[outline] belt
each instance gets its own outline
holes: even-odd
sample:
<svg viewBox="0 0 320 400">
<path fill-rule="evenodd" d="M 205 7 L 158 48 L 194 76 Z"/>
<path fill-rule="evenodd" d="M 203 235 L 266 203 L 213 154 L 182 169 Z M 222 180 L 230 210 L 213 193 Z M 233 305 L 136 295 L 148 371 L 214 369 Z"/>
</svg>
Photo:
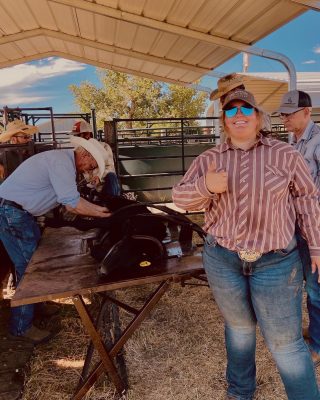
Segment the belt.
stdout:
<svg viewBox="0 0 320 400">
<path fill-rule="evenodd" d="M 7 205 L 8 205 L 12 206 L 21 210 L 23 210 L 23 207 L 17 203 L 13 201 L 4 199 L 5 198 L 0 198 L 0 206 Z"/>
</svg>

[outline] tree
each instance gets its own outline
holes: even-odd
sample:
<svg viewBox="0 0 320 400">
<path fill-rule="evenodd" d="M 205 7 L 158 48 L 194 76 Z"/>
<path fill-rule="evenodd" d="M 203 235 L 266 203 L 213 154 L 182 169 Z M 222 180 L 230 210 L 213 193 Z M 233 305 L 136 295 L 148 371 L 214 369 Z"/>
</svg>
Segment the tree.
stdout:
<svg viewBox="0 0 320 400">
<path fill-rule="evenodd" d="M 71 85 L 70 88 L 75 98 L 76 103 L 82 112 L 90 112 L 91 107 L 94 106 L 96 110 L 98 128 L 103 127 L 103 121 L 112 118 L 125 118 L 129 119 L 136 118 L 184 117 L 197 117 L 204 113 L 207 94 L 188 88 L 176 85 L 168 85 L 148 79 L 108 70 L 98 69 L 101 86 L 100 88 L 88 82 L 83 82 L 79 85 Z M 131 124 L 126 124 L 128 128 Z"/>
</svg>

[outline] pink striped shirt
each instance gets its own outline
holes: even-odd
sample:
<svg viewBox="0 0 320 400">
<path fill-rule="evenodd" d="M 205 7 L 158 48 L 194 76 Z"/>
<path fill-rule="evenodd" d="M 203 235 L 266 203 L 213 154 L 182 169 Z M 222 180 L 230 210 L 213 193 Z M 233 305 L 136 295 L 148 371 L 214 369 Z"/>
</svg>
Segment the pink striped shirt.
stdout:
<svg viewBox="0 0 320 400">
<path fill-rule="evenodd" d="M 257 143 L 250 149 L 246 151 L 233 147 L 230 140 L 203 153 L 194 160 L 189 169 L 181 181 L 173 187 L 173 201 L 179 207 L 186 210 L 205 210 L 205 221 L 204 230 L 214 236 L 220 245 L 234 251 L 245 249 L 260 251 L 264 253 L 273 250 L 286 248 L 294 235 L 296 218 L 297 219 L 303 235 L 307 239 L 311 255 L 320 257 L 320 209 L 317 190 L 302 156 L 288 144 L 271 138 L 261 137 Z M 216 172 L 226 171 L 228 175 L 228 190 L 221 194 L 213 194 L 206 188 L 205 177 L 209 166 L 213 161 L 216 166 Z M 241 169 L 248 169 L 248 173 L 244 179 Z"/>
</svg>

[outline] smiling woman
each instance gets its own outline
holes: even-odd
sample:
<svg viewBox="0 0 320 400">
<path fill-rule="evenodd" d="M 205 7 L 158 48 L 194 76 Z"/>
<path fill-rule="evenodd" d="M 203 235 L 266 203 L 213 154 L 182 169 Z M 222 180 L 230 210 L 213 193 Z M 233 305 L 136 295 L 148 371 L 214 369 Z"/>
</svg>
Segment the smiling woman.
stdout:
<svg viewBox="0 0 320 400">
<path fill-rule="evenodd" d="M 244 90 L 235 90 L 224 99 L 222 120 L 227 136 L 226 142 L 206 151 L 194 160 L 182 181 L 173 187 L 173 200 L 177 206 L 188 211 L 206 209 L 204 230 L 208 233 L 203 254 L 203 262 L 211 289 L 225 322 L 225 340 L 227 352 L 227 398 L 252 400 L 256 389 L 256 367 L 255 363 L 256 327 L 258 323 L 266 343 L 276 363 L 289 400 L 318 400 L 320 396 L 310 353 L 301 335 L 301 299 L 303 276 L 294 228 L 297 222 L 307 239 L 314 265 L 320 270 L 320 208 L 317 196 L 317 190 L 302 156 L 286 143 L 262 135 L 260 131 L 263 113 L 252 94 Z"/>
</svg>

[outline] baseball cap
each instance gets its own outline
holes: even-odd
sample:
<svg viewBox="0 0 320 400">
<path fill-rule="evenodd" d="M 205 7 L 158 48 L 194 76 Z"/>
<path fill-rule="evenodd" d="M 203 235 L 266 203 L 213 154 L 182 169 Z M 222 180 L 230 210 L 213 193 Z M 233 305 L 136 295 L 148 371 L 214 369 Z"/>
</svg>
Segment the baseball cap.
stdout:
<svg viewBox="0 0 320 400">
<path fill-rule="evenodd" d="M 228 104 L 232 101 L 237 100 L 241 100 L 255 108 L 261 111 L 260 107 L 258 105 L 252 93 L 249 92 L 245 90 L 235 90 L 227 95 L 224 101 L 222 108 L 223 110 L 227 109 Z"/>
<path fill-rule="evenodd" d="M 84 120 L 80 120 L 80 121 L 75 122 L 72 129 L 72 133 L 76 135 L 77 134 L 88 132 L 92 132 L 93 131 L 91 126 L 88 122 Z"/>
<path fill-rule="evenodd" d="M 301 91 L 297 90 L 293 90 L 288 92 L 283 95 L 279 109 L 277 111 L 280 113 L 290 114 L 300 110 L 306 107 L 312 107 L 312 103 L 311 98 L 308 93 Z"/>
</svg>

